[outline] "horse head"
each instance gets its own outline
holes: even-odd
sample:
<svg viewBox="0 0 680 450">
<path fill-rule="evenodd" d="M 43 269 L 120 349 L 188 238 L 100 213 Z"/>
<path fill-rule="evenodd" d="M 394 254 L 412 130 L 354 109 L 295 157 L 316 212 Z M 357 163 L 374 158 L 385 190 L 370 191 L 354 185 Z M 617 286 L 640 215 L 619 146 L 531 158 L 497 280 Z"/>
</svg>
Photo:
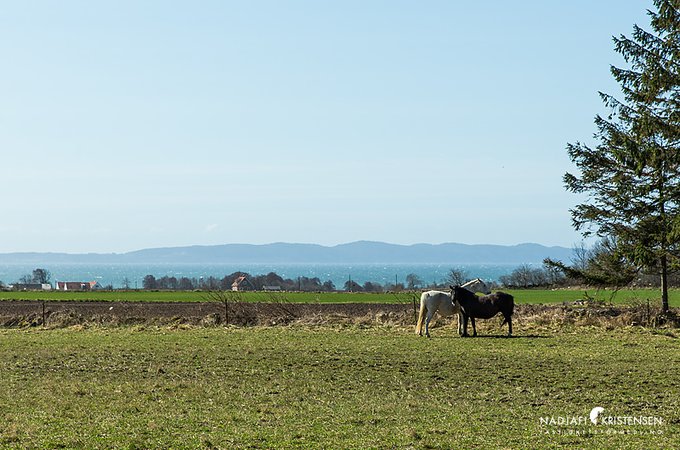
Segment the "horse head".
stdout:
<svg viewBox="0 0 680 450">
<path fill-rule="evenodd" d="M 487 295 L 491 293 L 491 289 L 489 287 L 484 281 L 479 278 L 477 278 L 463 284 L 461 287 L 471 292 L 479 292 Z"/>
<path fill-rule="evenodd" d="M 455 305 L 459 296 L 457 295 L 457 291 L 460 289 L 464 289 L 466 288 L 462 288 L 458 285 L 452 286 L 454 285 L 450 285 L 449 287 L 451 291 L 451 298 L 454 304 Z"/>
</svg>

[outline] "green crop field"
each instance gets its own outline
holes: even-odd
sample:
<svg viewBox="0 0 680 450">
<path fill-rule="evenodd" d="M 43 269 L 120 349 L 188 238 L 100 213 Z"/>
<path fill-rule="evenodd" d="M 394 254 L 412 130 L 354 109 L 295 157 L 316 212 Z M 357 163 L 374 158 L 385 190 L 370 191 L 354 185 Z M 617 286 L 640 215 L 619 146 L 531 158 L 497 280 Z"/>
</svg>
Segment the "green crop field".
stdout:
<svg viewBox="0 0 680 450">
<path fill-rule="evenodd" d="M 0 330 L 0 446 L 20 448 L 539 448 L 563 446 L 582 448 L 677 448 L 680 433 L 680 342 L 670 331 L 656 333 L 638 328 L 532 329 L 515 338 L 458 338 L 449 327 L 440 328 L 433 339 L 417 338 L 408 327 L 304 327 L 261 328 L 88 328 Z M 590 424 L 588 414 L 596 406 L 602 406 L 606 417 L 655 417 L 656 425 Z M 580 417 L 578 424 L 557 424 L 561 417 Z M 541 418 L 553 418 L 554 423 L 541 423 Z"/>
<path fill-rule="evenodd" d="M 23 292 L 8 291 L 0 293 L 0 300 L 93 301 L 191 302 L 211 301 L 208 292 L 186 291 L 103 291 L 81 292 L 33 291 Z M 588 289 L 584 290 L 560 289 L 556 290 L 534 289 L 512 290 L 505 290 L 513 295 L 517 303 L 527 303 L 531 304 L 572 302 L 584 298 L 586 292 L 591 297 L 601 301 L 617 303 L 645 302 L 648 298 L 652 304 L 660 304 L 660 291 L 652 289 L 626 289 L 618 291 Z M 412 302 L 414 295 L 418 297 L 419 293 L 402 292 L 398 293 L 359 293 L 337 292 L 326 293 L 308 292 L 279 292 L 275 293 L 259 292 L 241 292 L 238 299 L 245 301 L 259 301 L 284 300 L 294 302 L 319 303 L 351 303 L 355 302 L 378 303 Z M 670 291 L 670 306 L 680 307 L 680 290 L 674 289 Z"/>
</svg>

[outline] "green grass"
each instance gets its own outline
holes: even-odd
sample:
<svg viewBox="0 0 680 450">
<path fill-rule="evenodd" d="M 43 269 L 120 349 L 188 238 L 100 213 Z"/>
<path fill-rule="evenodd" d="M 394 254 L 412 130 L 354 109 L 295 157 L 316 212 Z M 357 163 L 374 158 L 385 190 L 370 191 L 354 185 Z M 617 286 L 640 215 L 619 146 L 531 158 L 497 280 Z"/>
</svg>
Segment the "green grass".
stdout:
<svg viewBox="0 0 680 450">
<path fill-rule="evenodd" d="M 661 300 L 661 294 L 659 289 L 636 288 L 638 289 L 623 289 L 615 292 L 611 290 L 583 289 L 563 289 L 551 290 L 539 289 L 503 290 L 514 295 L 517 303 L 537 304 L 542 303 L 547 304 L 554 303 L 571 302 L 584 298 L 586 293 L 591 297 L 597 300 L 609 303 L 620 304 L 629 304 L 635 302 L 646 302 L 648 299 L 652 305 L 660 306 Z M 669 305 L 675 307 L 680 307 L 680 289 L 671 289 L 669 292 Z"/>
<path fill-rule="evenodd" d="M 458 338 L 451 327 L 438 328 L 433 339 L 415 337 L 409 328 L 252 328 L 140 329 L 119 327 L 106 329 L 0 330 L 0 446 L 22 448 L 245 448 L 531 448 L 566 446 L 584 448 L 674 448 L 680 439 L 680 371 L 680 343 L 673 337 L 638 329 L 564 329 L 560 331 L 517 330 L 519 338 Z M 608 415 L 661 416 L 665 424 L 661 427 L 584 425 L 579 427 L 540 426 L 541 416 L 586 416 L 594 406 L 604 406 Z M 604 434 L 608 427 L 628 434 Z M 591 432 L 586 435 L 569 435 L 570 430 Z"/>
<path fill-rule="evenodd" d="M 209 300 L 207 292 L 183 291 L 110 291 L 74 292 L 41 291 L 35 292 L 11 292 L 0 292 L 0 300 L 96 301 L 189 302 L 200 302 Z M 283 296 L 287 301 L 313 303 L 346 303 L 357 302 L 380 303 L 411 302 L 414 294 L 406 292 L 397 294 L 355 293 L 340 292 L 328 293 L 304 292 L 273 293 L 277 296 Z M 515 296 L 516 303 L 527 303 L 531 304 L 572 302 L 584 297 L 585 290 L 575 290 L 563 289 L 557 290 L 528 289 L 524 290 L 505 290 Z M 645 302 L 648 298 L 652 305 L 660 304 L 660 291 L 653 289 L 627 289 L 619 291 L 612 297 L 613 291 L 588 289 L 587 294 L 599 300 L 616 303 L 630 303 L 636 301 Z M 272 294 L 263 292 L 243 292 L 240 297 L 245 301 L 272 301 Z M 670 306 L 680 307 L 680 289 L 672 289 L 670 293 Z"/>
</svg>

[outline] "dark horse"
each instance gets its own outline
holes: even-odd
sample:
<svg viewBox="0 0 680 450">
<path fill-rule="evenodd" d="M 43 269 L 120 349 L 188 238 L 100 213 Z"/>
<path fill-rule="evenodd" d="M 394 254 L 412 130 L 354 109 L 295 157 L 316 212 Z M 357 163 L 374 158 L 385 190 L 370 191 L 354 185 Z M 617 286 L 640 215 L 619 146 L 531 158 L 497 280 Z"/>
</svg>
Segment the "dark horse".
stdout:
<svg viewBox="0 0 680 450">
<path fill-rule="evenodd" d="M 454 304 L 459 304 L 463 320 L 463 332 L 462 336 L 468 336 L 467 331 L 468 318 L 472 320 L 473 336 L 477 336 L 475 322 L 475 318 L 487 319 L 491 318 L 500 312 L 504 317 L 504 321 L 501 326 L 507 322 L 509 327 L 508 336 L 512 336 L 512 321 L 511 317 L 514 310 L 514 299 L 512 295 L 502 292 L 498 292 L 488 295 L 480 297 L 469 291 L 458 286 L 450 286 L 452 293 L 452 297 Z"/>
</svg>

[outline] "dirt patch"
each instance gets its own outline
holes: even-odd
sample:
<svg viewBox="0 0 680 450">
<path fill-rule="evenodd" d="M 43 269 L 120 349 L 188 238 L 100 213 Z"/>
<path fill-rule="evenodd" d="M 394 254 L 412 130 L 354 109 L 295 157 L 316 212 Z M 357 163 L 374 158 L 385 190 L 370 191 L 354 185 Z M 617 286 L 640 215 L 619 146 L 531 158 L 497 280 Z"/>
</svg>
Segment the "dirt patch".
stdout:
<svg viewBox="0 0 680 450">
<path fill-rule="evenodd" d="M 199 303 L 195 302 L 57 302 L 25 301 L 0 301 L 0 326 L 9 327 L 25 327 L 45 325 L 50 327 L 69 326 L 76 324 L 93 323 L 105 325 L 156 324 L 178 323 L 207 326 L 229 324 L 245 326 L 252 325 L 281 325 L 296 322 L 313 324 L 334 323 L 348 323 L 362 320 L 366 322 L 406 324 L 414 321 L 413 305 L 395 304 L 366 304 L 362 303 L 340 304 L 262 303 L 231 303 L 226 306 L 222 303 L 212 302 Z"/>
<path fill-rule="evenodd" d="M 31 301 L 0 301 L 0 327 L 33 327 L 37 326 L 60 327 L 89 324 L 109 326 L 145 324 L 149 325 L 186 324 L 200 326 L 216 326 L 228 324 L 242 326 L 260 325 L 271 326 L 294 324 L 307 325 L 322 325 L 413 326 L 417 316 L 411 304 L 348 303 L 344 304 L 258 303 L 230 303 L 225 307 L 224 303 L 210 302 L 53 302 Z M 658 309 L 645 305 L 617 306 L 596 304 L 590 305 L 563 304 L 559 305 L 516 305 L 513 321 L 519 325 L 526 324 L 542 326 L 623 326 L 680 327 L 680 317 L 675 309 L 665 315 Z M 433 327 L 449 324 L 456 319 L 438 317 Z"/>
</svg>

